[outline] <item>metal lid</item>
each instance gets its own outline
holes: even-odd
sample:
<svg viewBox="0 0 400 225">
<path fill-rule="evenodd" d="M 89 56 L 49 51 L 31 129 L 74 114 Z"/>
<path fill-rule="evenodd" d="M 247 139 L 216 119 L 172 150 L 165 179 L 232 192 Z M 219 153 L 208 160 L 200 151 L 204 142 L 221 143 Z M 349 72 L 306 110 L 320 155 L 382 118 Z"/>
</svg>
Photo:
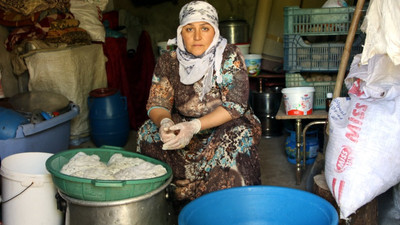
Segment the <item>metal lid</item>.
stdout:
<svg viewBox="0 0 400 225">
<path fill-rule="evenodd" d="M 31 91 L 33 92 L 28 92 L 15 95 L 9 99 L 10 103 L 16 111 L 18 111 L 27 113 L 31 113 L 35 111 L 39 110 L 47 112 L 55 112 L 63 110 L 69 106 L 69 100 L 63 95 L 56 93 L 45 91 Z"/>
</svg>

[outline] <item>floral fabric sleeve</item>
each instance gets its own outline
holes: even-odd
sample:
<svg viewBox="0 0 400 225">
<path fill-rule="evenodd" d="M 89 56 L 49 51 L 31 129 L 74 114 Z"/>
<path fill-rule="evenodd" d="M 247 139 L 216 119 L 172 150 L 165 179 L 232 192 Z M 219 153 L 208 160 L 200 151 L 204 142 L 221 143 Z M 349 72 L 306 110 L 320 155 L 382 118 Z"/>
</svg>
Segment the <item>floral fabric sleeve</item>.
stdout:
<svg viewBox="0 0 400 225">
<path fill-rule="evenodd" d="M 146 108 L 149 113 L 151 109 L 156 108 L 164 108 L 171 112 L 173 105 L 174 98 L 173 100 L 174 92 L 168 77 L 164 75 L 168 72 L 168 63 L 165 57 L 161 57 L 157 64 L 154 71 L 152 80 L 152 84 L 150 89 L 148 101 L 146 107 Z"/>
<path fill-rule="evenodd" d="M 233 45 L 228 45 L 226 50 L 224 54 L 224 59 L 222 63 L 222 82 L 220 86 L 222 101 L 222 105 L 231 115 L 234 119 L 240 117 L 247 111 L 248 107 L 249 86 L 248 79 L 248 75 L 243 56 L 239 51 L 237 47 Z"/>
</svg>

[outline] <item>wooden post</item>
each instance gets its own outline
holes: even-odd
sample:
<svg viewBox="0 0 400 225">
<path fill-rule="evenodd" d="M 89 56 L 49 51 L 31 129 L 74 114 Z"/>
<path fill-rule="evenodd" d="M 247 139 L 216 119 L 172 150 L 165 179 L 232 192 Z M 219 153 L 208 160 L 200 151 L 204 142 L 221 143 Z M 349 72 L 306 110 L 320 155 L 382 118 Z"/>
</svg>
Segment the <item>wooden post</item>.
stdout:
<svg viewBox="0 0 400 225">
<path fill-rule="evenodd" d="M 350 221 L 348 222 L 340 218 L 339 225 L 378 225 L 378 204 L 377 197 L 370 202 L 358 209 L 354 214 L 350 215 Z M 339 216 L 340 214 L 339 208 L 330 191 L 326 182 L 325 175 L 323 174 L 319 174 L 314 177 L 314 181 L 313 192 L 317 195 L 323 198 L 332 204 L 336 209 Z"/>
</svg>

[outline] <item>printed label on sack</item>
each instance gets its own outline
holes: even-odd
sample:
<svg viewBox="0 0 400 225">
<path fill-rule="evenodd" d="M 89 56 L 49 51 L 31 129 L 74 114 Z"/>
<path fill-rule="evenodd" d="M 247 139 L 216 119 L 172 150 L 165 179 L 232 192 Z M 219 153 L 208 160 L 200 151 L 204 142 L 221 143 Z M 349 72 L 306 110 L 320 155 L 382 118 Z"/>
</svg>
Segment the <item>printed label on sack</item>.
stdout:
<svg viewBox="0 0 400 225">
<path fill-rule="evenodd" d="M 337 178 L 333 178 L 331 186 L 332 186 L 332 193 L 335 199 L 337 199 L 337 203 L 338 202 L 340 206 L 340 202 L 341 198 L 344 188 L 345 184 L 345 181 L 341 180 L 340 179 L 338 186 L 337 183 L 338 183 Z"/>
<path fill-rule="evenodd" d="M 343 145 L 341 150 L 336 163 L 335 170 L 337 173 L 341 173 L 349 166 L 351 166 L 351 155 L 352 151 L 350 147 L 345 145 Z"/>
<path fill-rule="evenodd" d="M 348 117 L 349 122 L 347 126 L 347 131 L 345 135 L 347 139 L 349 139 L 351 142 L 356 143 L 358 142 L 359 134 L 360 133 L 364 118 L 365 118 L 365 113 L 369 106 L 358 103 L 356 103 L 349 118 Z"/>
</svg>

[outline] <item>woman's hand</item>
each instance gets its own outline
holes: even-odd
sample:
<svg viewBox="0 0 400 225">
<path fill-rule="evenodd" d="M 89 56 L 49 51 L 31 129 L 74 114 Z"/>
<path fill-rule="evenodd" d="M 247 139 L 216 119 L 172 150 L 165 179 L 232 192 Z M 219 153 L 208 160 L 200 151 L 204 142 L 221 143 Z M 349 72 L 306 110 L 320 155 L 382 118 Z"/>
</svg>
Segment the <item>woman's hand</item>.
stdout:
<svg viewBox="0 0 400 225">
<path fill-rule="evenodd" d="M 193 135 L 199 132 L 201 128 L 201 123 L 199 119 L 195 119 L 189 122 L 182 122 L 177 124 L 170 127 L 169 128 L 170 131 L 178 131 L 179 133 L 173 138 L 167 142 L 164 142 L 162 149 L 165 150 L 181 149 L 182 148 L 189 144 L 190 140 L 192 139 Z"/>
<path fill-rule="evenodd" d="M 171 140 L 176 136 L 174 132 L 175 131 L 170 130 L 170 127 L 174 125 L 174 123 L 171 119 L 167 118 L 165 118 L 161 120 L 160 125 L 159 131 L 160 135 L 161 141 L 165 143 Z"/>
</svg>

